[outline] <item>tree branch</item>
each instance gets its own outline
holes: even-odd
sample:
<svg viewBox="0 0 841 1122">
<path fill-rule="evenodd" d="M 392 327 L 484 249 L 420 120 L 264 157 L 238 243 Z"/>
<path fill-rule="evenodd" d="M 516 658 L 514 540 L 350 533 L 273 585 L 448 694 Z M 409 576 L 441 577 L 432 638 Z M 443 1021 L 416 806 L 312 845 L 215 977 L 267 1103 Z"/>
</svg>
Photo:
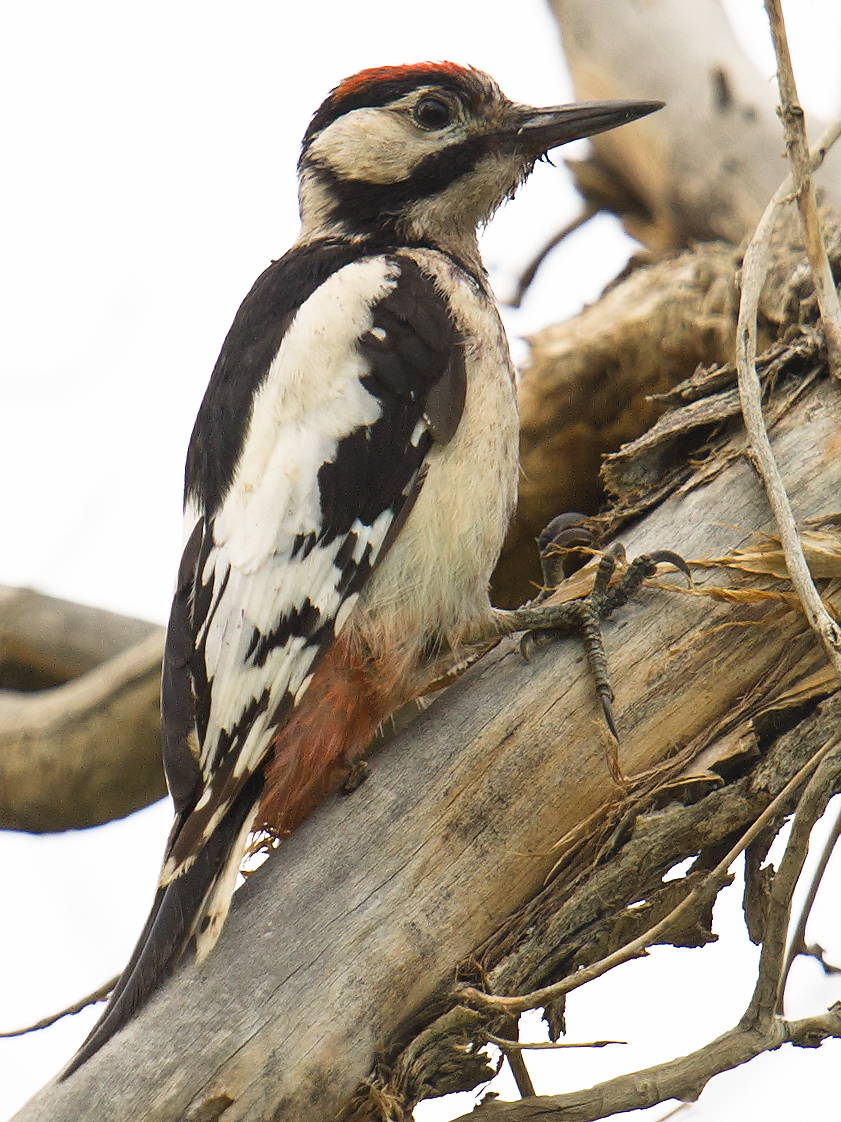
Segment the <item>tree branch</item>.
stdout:
<svg viewBox="0 0 841 1122">
<path fill-rule="evenodd" d="M 814 772 L 799 802 L 781 863 L 773 878 L 767 906 L 756 988 L 741 1023 L 748 1026 L 770 1024 L 781 1007 L 785 977 L 785 953 L 792 898 L 806 858 L 812 829 L 828 803 L 841 770 L 839 766 L 838 746 L 840 741 L 838 737 L 831 740 L 814 759 Z"/>
<path fill-rule="evenodd" d="M 164 629 L 144 622 L 22 590 L 0 588 L 0 685 L 0 761 L 0 828 L 43 832 L 86 827 L 121 817 L 167 794 L 160 753 L 160 671 Z"/>
<path fill-rule="evenodd" d="M 108 997 L 119 979 L 119 975 L 116 975 L 92 992 L 63 1009 L 22 1028 L 0 1032 L 0 1040 L 22 1036 L 49 1027 L 64 1017 L 81 1011 L 91 1005 L 104 1000 Z"/>
<path fill-rule="evenodd" d="M 666 110 L 647 119 L 642 126 L 594 138 L 590 158 L 571 164 L 583 194 L 600 205 L 613 194 L 629 233 L 658 254 L 684 248 L 694 241 L 723 239 L 737 246 L 753 230 L 782 175 L 775 90 L 742 51 L 719 0 L 657 0 L 552 0 L 578 99 L 656 97 L 666 101 Z M 828 204 L 841 208 L 841 153 L 835 152 L 827 168 L 823 185 Z M 820 133 L 824 124 L 813 120 L 812 129 Z"/>
<path fill-rule="evenodd" d="M 791 797 L 837 745 L 838 739 L 827 743 L 788 783 L 710 873 L 662 919 L 639 936 L 615 952 L 555 984 L 522 995 L 508 996 L 485 993 L 472 987 L 462 987 L 458 996 L 465 1004 L 489 1013 L 516 1014 L 541 1007 L 602 976 L 622 963 L 641 956 L 651 945 L 661 942 L 670 929 L 677 927 L 703 903 L 715 897 L 728 879 L 728 871 L 736 860 L 788 803 Z M 787 926 L 783 923 L 783 943 Z"/>
<path fill-rule="evenodd" d="M 690 1102 L 697 1100 L 706 1084 L 716 1075 L 744 1064 L 765 1052 L 777 1049 L 784 1043 L 813 1048 L 829 1038 L 841 1038 L 841 1002 L 823 1014 L 792 1021 L 776 1018 L 765 1028 L 736 1027 L 689 1055 L 600 1083 L 587 1090 L 555 1096 L 540 1096 L 515 1102 L 490 1102 L 459 1118 L 455 1122 L 571 1122 L 591 1122 L 630 1110 L 647 1108 L 674 1098 Z"/>
<path fill-rule="evenodd" d="M 811 778 L 800 800 L 782 861 L 773 881 L 756 986 L 748 1007 L 738 1025 L 692 1054 L 599 1084 L 589 1090 L 556 1096 L 544 1096 L 515 1103 L 494 1102 L 484 1105 L 456 1122 L 525 1122 L 556 1118 L 565 1122 L 590 1122 L 619 1113 L 652 1106 L 672 1098 L 695 1102 L 709 1080 L 787 1042 L 803 1047 L 815 1047 L 828 1037 L 841 1038 L 841 1002 L 824 1014 L 789 1023 L 775 1014 L 784 976 L 784 950 L 792 897 L 806 856 L 810 832 L 841 778 L 840 737 L 828 741 L 768 807 L 780 808 L 811 771 Z M 723 864 L 732 861 L 736 848 L 745 848 L 747 835 L 709 876 L 714 879 Z M 755 838 L 772 815 L 766 812 L 748 833 Z M 506 999 L 489 999 L 509 1014 L 519 1008 Z M 557 997 L 556 987 L 546 987 L 540 998 L 547 1000 Z M 664 921 L 674 921 L 674 913 Z"/>
<path fill-rule="evenodd" d="M 371 763 L 371 777 L 352 796 L 325 804 L 254 873 L 237 896 L 223 936 L 206 963 L 184 966 L 110 1043 L 66 1083 L 47 1087 L 20 1113 L 19 1122 L 120 1122 L 142 1116 L 145 1122 L 194 1117 L 225 1100 L 225 1122 L 281 1116 L 316 1122 L 353 1110 L 354 1094 L 380 1061 L 399 1050 L 448 1006 L 453 970 L 492 937 L 511 913 L 539 895 L 559 855 L 552 845 L 592 815 L 610 821 L 622 799 L 607 768 L 593 688 L 574 642 L 540 650 L 525 665 L 514 646 L 501 646 L 471 670 Z M 711 727 L 730 734 L 773 680 L 780 691 L 818 670 L 823 655 L 797 612 L 781 612 L 778 601 L 736 605 L 659 591 L 644 594 L 607 627 L 608 653 L 616 685 L 621 765 L 626 784 L 650 791 L 658 770 L 681 784 L 680 773 L 709 742 Z M 718 478 L 690 496 L 673 497 L 625 539 L 631 555 L 667 544 L 685 556 L 724 553 L 772 526 L 762 492 L 748 465 L 736 461 Z M 833 443 L 841 426 L 841 400 L 822 382 L 779 422 L 774 434 L 777 454 L 804 497 L 804 517 L 836 509 L 841 482 L 841 458 L 816 460 L 815 442 Z M 422 1050 L 415 1053 L 413 1070 L 427 1091 L 463 1083 L 465 1063 L 478 1076 L 486 1064 L 462 1045 L 458 1067 L 426 1069 Z M 717 570 L 702 570 L 699 583 L 708 589 L 725 578 Z M 471 1011 L 453 1010 L 450 1025 L 464 1037 L 458 1023 Z M 809 442 L 802 441 L 803 418 L 808 413 Z M 562 888 L 568 865 L 551 886 Z M 683 849 L 698 841 L 690 831 Z"/>
<path fill-rule="evenodd" d="M 806 929 L 813 905 L 830 859 L 841 834 L 841 807 L 839 807 L 834 823 L 815 869 L 794 931 L 791 937 L 782 978 L 781 994 L 784 1000 L 785 989 L 792 965 L 798 955 L 807 955 L 818 958 L 826 973 L 837 973 L 839 968 L 831 966 L 825 961 L 822 948 L 807 945 L 805 941 Z M 781 1004 L 777 1011 L 782 1014 L 784 1010 Z"/>
</svg>

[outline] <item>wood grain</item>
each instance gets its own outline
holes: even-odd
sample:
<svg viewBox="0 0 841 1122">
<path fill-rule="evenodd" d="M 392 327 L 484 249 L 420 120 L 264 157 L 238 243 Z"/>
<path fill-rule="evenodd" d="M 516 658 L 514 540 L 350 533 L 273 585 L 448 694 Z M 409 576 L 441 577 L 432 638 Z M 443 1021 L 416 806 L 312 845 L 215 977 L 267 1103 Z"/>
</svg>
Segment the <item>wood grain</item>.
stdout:
<svg viewBox="0 0 841 1122">
<path fill-rule="evenodd" d="M 318 1120 L 334 1118 L 372 1068 L 379 1050 L 407 1029 L 416 1013 L 450 986 L 454 968 L 540 886 L 553 861 L 552 843 L 613 796 L 602 732 L 584 659 L 574 641 L 539 651 L 527 665 L 512 646 L 500 647 L 472 670 L 373 761 L 371 777 L 354 795 L 327 803 L 274 854 L 236 897 L 232 915 L 216 950 L 200 968 L 183 968 L 126 1029 L 65 1084 L 48 1086 L 18 1115 L 18 1122 L 205 1119 L 224 1109 L 225 1122 L 274 1119 Z M 626 776 L 655 765 L 754 690 L 805 626 L 797 615 L 647 590 L 606 629 L 607 646 L 617 691 L 621 764 Z M 689 558 L 716 555 L 749 542 L 754 531 L 771 529 L 765 499 L 749 465 L 738 461 L 709 485 L 666 502 L 625 538 L 630 554 L 664 546 Z M 824 382 L 776 427 L 774 441 L 799 519 L 835 510 L 841 481 L 841 403 L 834 387 Z M 701 571 L 703 584 L 722 579 L 710 571 Z"/>
</svg>

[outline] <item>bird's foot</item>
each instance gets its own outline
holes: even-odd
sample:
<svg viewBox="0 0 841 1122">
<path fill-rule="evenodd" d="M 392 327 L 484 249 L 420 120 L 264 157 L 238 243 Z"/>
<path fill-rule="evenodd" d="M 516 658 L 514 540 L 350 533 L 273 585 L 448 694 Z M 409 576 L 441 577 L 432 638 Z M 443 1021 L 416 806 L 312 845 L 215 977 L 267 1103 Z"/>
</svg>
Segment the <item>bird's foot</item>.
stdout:
<svg viewBox="0 0 841 1122">
<path fill-rule="evenodd" d="M 597 552 L 594 538 L 580 524 L 580 515 L 561 515 L 548 525 L 538 539 L 544 578 L 544 588 L 535 600 L 514 611 L 495 611 L 494 616 L 501 636 L 522 631 L 521 650 L 525 658 L 537 647 L 570 634 L 578 634 L 582 640 L 595 683 L 605 721 L 612 735 L 618 739 L 612 705 L 614 695 L 607 666 L 601 623 L 613 611 L 628 602 L 645 580 L 655 575 L 659 564 L 669 564 L 685 574 L 691 586 L 691 575 L 685 560 L 673 551 L 664 550 L 641 555 L 626 565 L 612 585 L 617 568 L 625 564 L 625 551 L 621 543 L 614 543 L 602 553 L 597 564 L 592 587 L 586 596 L 561 603 L 546 603 L 556 587 L 565 579 L 564 562 L 571 552 Z"/>
</svg>

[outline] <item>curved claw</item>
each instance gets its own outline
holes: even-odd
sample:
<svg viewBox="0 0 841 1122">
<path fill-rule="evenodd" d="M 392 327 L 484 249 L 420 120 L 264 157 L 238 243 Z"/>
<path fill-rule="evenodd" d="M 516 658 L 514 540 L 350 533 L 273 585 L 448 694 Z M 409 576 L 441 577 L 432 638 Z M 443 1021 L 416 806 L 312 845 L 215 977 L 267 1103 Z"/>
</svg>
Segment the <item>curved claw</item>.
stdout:
<svg viewBox="0 0 841 1122">
<path fill-rule="evenodd" d="M 604 718 L 610 733 L 617 742 L 619 739 L 617 728 L 613 712 L 612 703 L 609 695 L 600 692 L 599 697 Z"/>
<path fill-rule="evenodd" d="M 596 571 L 592 589 L 587 599 L 595 607 L 597 615 L 601 617 L 609 590 L 610 582 L 618 565 L 626 560 L 626 551 L 621 542 L 617 541 L 608 546 L 601 554 Z"/>
<path fill-rule="evenodd" d="M 583 526 L 586 516 L 578 512 L 567 512 L 554 517 L 540 533 L 537 539 L 539 549 L 541 554 L 551 545 L 566 545 L 565 535 L 576 534 L 582 535 L 584 540 L 576 540 L 574 544 L 595 545 L 595 537 Z"/>
<path fill-rule="evenodd" d="M 574 571 L 584 563 L 587 554 L 596 550 L 597 544 L 595 537 L 583 524 L 585 516 L 575 512 L 557 515 L 541 532 L 537 539 L 545 593 L 555 588 Z"/>
<path fill-rule="evenodd" d="M 509 634 L 523 630 L 518 649 L 526 662 L 539 646 L 571 631 L 578 632 L 583 642 L 593 676 L 605 723 L 613 739 L 618 743 L 619 737 L 613 709 L 613 696 L 603 643 L 600 621 L 628 600 L 647 578 L 655 575 L 658 564 L 669 564 L 685 575 L 691 588 L 692 578 L 688 563 L 678 554 L 669 550 L 659 550 L 640 555 L 628 564 L 625 548 L 621 541 L 614 541 L 600 553 L 591 591 L 585 598 L 562 605 L 540 606 L 548 591 L 557 582 L 546 580 L 547 589 L 534 601 L 520 610 L 498 614 L 508 620 L 503 633 Z M 562 566 L 557 563 L 566 551 L 590 547 L 593 539 L 580 523 L 582 515 L 564 514 L 553 519 L 538 538 L 545 576 L 560 573 L 563 580 Z M 612 587 L 610 583 L 617 566 L 621 567 L 619 578 Z"/>
<path fill-rule="evenodd" d="M 553 551 L 566 551 L 577 548 L 593 550 L 597 549 L 596 540 L 586 528 L 579 526 L 569 528 L 558 533 L 549 541 L 541 551 L 541 556 L 549 555 Z"/>
<path fill-rule="evenodd" d="M 684 574 L 687 579 L 689 587 L 693 588 L 693 580 L 690 569 L 685 559 L 675 552 L 668 550 L 657 550 L 647 554 L 648 559 L 655 565 L 662 563 L 668 563 Z"/>
</svg>

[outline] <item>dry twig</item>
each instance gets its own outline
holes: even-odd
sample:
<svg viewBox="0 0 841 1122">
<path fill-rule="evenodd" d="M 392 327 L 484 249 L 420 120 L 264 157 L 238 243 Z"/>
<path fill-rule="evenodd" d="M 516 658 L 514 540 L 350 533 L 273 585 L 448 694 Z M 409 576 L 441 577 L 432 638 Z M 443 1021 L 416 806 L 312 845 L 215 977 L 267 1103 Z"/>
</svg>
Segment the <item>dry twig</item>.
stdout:
<svg viewBox="0 0 841 1122">
<path fill-rule="evenodd" d="M 58 1012 L 52 1014 L 24 1028 L 0 1032 L 0 1039 L 18 1037 L 49 1027 L 67 1015 L 76 1014 L 91 1005 L 108 997 L 115 986 L 119 976 L 114 976 L 96 990 Z"/>
<path fill-rule="evenodd" d="M 521 1049 L 513 1049 L 508 1046 L 500 1046 L 509 1066 L 522 1099 L 532 1098 L 536 1096 L 536 1092 L 526 1065 Z"/>
<path fill-rule="evenodd" d="M 831 373 L 841 380 L 841 307 L 835 287 L 818 216 L 803 109 L 799 104 L 780 0 L 765 0 L 778 66 L 777 77 L 781 103 L 780 114 L 784 128 L 786 147 L 792 170 L 792 181 L 804 231 L 806 248 L 823 325 Z"/>
<path fill-rule="evenodd" d="M 523 995 L 503 996 L 488 994 L 471 987 L 462 987 L 458 993 L 459 1001 L 471 1007 L 498 1014 L 513 1014 L 540 1007 L 601 976 L 620 964 L 645 954 L 648 947 L 655 943 L 671 928 L 676 926 L 702 902 L 721 888 L 734 861 L 774 818 L 792 796 L 839 743 L 838 738 L 831 740 L 802 767 L 724 857 L 684 899 L 661 920 L 625 946 L 571 976 L 553 984 Z"/>
<path fill-rule="evenodd" d="M 601 1040 L 585 1042 L 552 1041 L 530 1042 L 515 1042 L 506 1040 L 491 1033 L 487 1033 L 485 1037 L 487 1042 L 496 1046 L 505 1051 L 511 1050 L 522 1051 L 578 1049 L 592 1048 L 596 1049 L 615 1044 L 626 1044 L 626 1041 L 610 1040 Z"/>
<path fill-rule="evenodd" d="M 762 415 L 762 390 L 756 370 L 757 307 L 767 268 L 766 256 L 779 206 L 790 198 L 793 180 L 790 175 L 776 192 L 763 215 L 745 254 L 742 272 L 742 291 L 736 337 L 736 358 L 741 406 L 751 445 L 752 459 L 763 481 L 777 524 L 789 574 L 810 624 L 822 640 L 836 673 L 841 677 L 841 630 L 826 610 L 811 577 L 779 469 L 774 458 Z M 818 167 L 830 145 L 841 135 L 841 120 L 824 133 L 811 157 L 812 169 Z"/>
<path fill-rule="evenodd" d="M 508 305 L 514 308 L 519 308 L 538 271 L 550 253 L 554 249 L 565 239 L 584 225 L 599 212 L 600 208 L 591 202 L 585 202 L 579 214 L 568 223 L 549 240 L 538 252 L 522 272 L 517 281 L 516 289 Z"/>
<path fill-rule="evenodd" d="M 813 875 L 794 931 L 791 937 L 782 978 L 781 1001 L 778 1012 L 783 1013 L 782 1003 L 788 978 L 794 961 L 799 955 L 807 955 L 818 960 L 826 973 L 839 973 L 838 967 L 832 966 L 825 960 L 823 949 L 816 944 L 807 945 L 805 940 L 806 926 L 827 866 L 841 834 L 841 807 L 840 807 Z"/>
<path fill-rule="evenodd" d="M 742 1019 L 742 1025 L 770 1025 L 781 1007 L 785 974 L 785 953 L 792 898 L 808 852 L 809 837 L 815 824 L 823 812 L 833 789 L 827 782 L 827 772 L 838 763 L 833 753 L 841 742 L 841 738 L 834 736 L 813 759 L 817 765 L 798 804 L 782 860 L 774 876 L 768 900 L 757 982 L 751 1001 Z"/>
<path fill-rule="evenodd" d="M 652 1106 L 670 1099 L 694 1102 L 712 1077 L 787 1043 L 803 1047 L 816 1047 L 827 1037 L 841 1038 L 841 1003 L 837 1003 L 825 1014 L 790 1022 L 778 1015 L 777 1006 L 785 978 L 785 942 L 792 897 L 807 853 L 809 836 L 838 778 L 840 737 L 832 737 L 774 800 L 778 804 L 810 775 L 807 787 L 800 799 L 782 861 L 772 884 L 767 925 L 755 989 L 748 1007 L 737 1026 L 687 1056 L 609 1080 L 588 1090 L 555 1096 L 542 1096 L 513 1103 L 490 1102 L 468 1117 L 486 1122 L 536 1122 L 554 1117 L 569 1122 L 591 1122 L 618 1113 Z M 743 848 L 748 834 L 756 836 L 765 813 L 740 841 L 736 849 Z M 709 876 L 710 881 L 719 874 L 720 865 Z M 730 861 L 734 850 L 723 860 Z M 672 920 L 677 908 L 665 921 Z"/>
</svg>

